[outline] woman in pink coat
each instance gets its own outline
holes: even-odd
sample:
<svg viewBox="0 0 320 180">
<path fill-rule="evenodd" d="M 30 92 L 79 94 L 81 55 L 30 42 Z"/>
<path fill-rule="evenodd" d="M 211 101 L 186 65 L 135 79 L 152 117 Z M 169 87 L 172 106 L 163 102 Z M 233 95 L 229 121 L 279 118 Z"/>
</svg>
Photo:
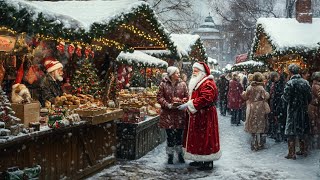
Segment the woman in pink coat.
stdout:
<svg viewBox="0 0 320 180">
<path fill-rule="evenodd" d="M 168 164 L 173 164 L 174 150 L 178 155 L 178 159 L 181 164 L 185 162 L 183 157 L 182 148 L 182 142 L 183 132 L 185 125 L 186 114 L 185 111 L 178 110 L 176 104 L 182 103 L 188 99 L 188 89 L 186 83 L 180 79 L 180 74 L 178 68 L 173 66 L 167 67 L 167 76 L 165 76 L 159 86 L 159 90 L 157 96 L 157 102 L 161 105 L 161 109 L 159 127 L 166 129 L 167 137 L 167 144 L 166 151 L 168 155 Z"/>
</svg>

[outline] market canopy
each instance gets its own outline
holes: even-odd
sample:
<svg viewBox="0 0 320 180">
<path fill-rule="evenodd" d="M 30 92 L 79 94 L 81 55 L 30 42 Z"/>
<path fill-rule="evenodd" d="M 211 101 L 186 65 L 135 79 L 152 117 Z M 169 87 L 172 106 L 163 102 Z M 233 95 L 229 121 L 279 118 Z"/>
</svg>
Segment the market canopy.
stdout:
<svg viewBox="0 0 320 180">
<path fill-rule="evenodd" d="M 127 52 L 121 52 L 118 56 L 116 60 L 121 63 L 134 66 L 141 67 L 149 67 L 162 68 L 166 68 L 168 67 L 168 63 L 167 62 L 157 58 L 144 53 L 140 51 L 135 50 L 133 53 Z"/>
<path fill-rule="evenodd" d="M 25 32 L 33 35 L 38 34 L 55 38 L 61 38 L 65 40 L 80 41 L 87 43 L 95 42 L 95 44 L 107 46 L 114 46 L 121 50 L 126 50 L 127 48 L 140 49 L 169 49 L 173 55 L 177 55 L 175 47 L 169 37 L 169 33 L 158 19 L 154 12 L 146 2 L 134 0 L 100 1 L 37 1 L 15 0 L 4 0 L 0 2 L 0 8 L 3 13 L 0 17 L 0 26 L 5 26 L 19 32 Z"/>
</svg>

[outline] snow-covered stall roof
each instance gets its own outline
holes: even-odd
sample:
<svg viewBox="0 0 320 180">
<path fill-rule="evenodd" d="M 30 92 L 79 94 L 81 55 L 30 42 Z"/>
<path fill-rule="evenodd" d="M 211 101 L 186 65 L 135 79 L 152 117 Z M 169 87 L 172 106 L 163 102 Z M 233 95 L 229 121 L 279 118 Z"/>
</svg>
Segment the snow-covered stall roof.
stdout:
<svg viewBox="0 0 320 180">
<path fill-rule="evenodd" d="M 251 60 L 247 61 L 239 63 L 233 65 L 233 67 L 242 66 L 246 66 L 250 65 L 255 66 L 262 66 L 265 64 L 263 62 L 253 61 L 254 60 Z"/>
<path fill-rule="evenodd" d="M 199 35 L 183 34 L 171 34 L 170 37 L 171 39 L 177 47 L 178 55 L 179 53 L 180 57 L 182 56 L 188 56 L 192 49 L 191 48 L 194 44 L 195 46 L 196 41 L 200 39 L 200 37 Z"/>
<path fill-rule="evenodd" d="M 143 4 L 148 4 L 144 2 L 136 0 L 128 0 L 106 1 L 37 1 L 15 0 L 5 0 L 9 3 L 18 9 L 26 8 L 35 13 L 34 16 L 38 16 L 39 13 L 43 13 L 46 17 L 52 19 L 56 19 L 55 23 L 60 24 L 60 21 L 64 23 L 65 27 L 70 28 L 82 28 L 87 31 L 89 31 L 92 24 L 97 23 L 106 24 L 113 19 L 117 18 L 121 18 L 121 15 L 127 12 L 131 12 L 135 9 Z"/>
<path fill-rule="evenodd" d="M 168 63 L 167 62 L 152 56 L 146 54 L 140 51 L 136 50 L 133 53 L 125 52 L 122 51 L 118 56 L 116 59 L 117 61 L 125 64 L 134 65 L 145 67 L 155 67 L 164 68 L 168 67 Z"/>
<path fill-rule="evenodd" d="M 264 31 L 269 37 L 269 39 L 274 47 L 275 45 L 276 50 L 284 50 L 290 48 L 305 48 L 312 49 L 320 45 L 316 44 L 320 42 L 320 18 L 313 18 L 311 23 L 300 23 L 294 18 L 259 18 L 257 21 L 257 26 L 261 25 Z"/>
<path fill-rule="evenodd" d="M 210 64 L 218 64 L 218 61 L 217 60 L 210 57 L 209 56 L 207 62 Z"/>
<path fill-rule="evenodd" d="M 267 66 L 262 62 L 250 60 L 249 61 L 241 62 L 233 65 L 232 69 L 230 70 L 235 71 L 243 71 L 245 70 L 249 72 L 264 71 L 267 69 Z"/>
</svg>

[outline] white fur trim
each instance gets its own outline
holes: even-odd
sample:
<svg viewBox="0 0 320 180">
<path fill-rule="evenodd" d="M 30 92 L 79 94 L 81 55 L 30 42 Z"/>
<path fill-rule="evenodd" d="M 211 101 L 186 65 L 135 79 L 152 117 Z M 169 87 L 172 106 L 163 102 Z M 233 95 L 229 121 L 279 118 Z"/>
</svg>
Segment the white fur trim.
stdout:
<svg viewBox="0 0 320 180">
<path fill-rule="evenodd" d="M 186 160 L 199 161 L 212 161 L 220 159 L 220 158 L 222 155 L 222 153 L 220 149 L 218 152 L 212 154 L 206 155 L 200 155 L 188 153 L 185 148 L 183 148 L 184 152 L 184 157 Z"/>
<path fill-rule="evenodd" d="M 192 67 L 194 68 L 198 68 L 200 71 L 205 72 L 206 72 L 204 66 L 201 64 L 197 62 L 195 62 Z"/>
<path fill-rule="evenodd" d="M 57 63 L 51 67 L 47 69 L 48 74 L 49 72 L 53 72 L 53 71 L 63 67 L 63 65 L 59 62 L 57 60 Z"/>
<path fill-rule="evenodd" d="M 190 99 L 187 103 L 188 107 L 187 105 L 189 111 L 193 114 L 197 112 L 197 111 L 194 106 L 193 102 L 193 98 L 191 101 Z"/>
<path fill-rule="evenodd" d="M 208 79 L 214 79 L 213 75 L 210 75 L 205 77 L 196 85 L 197 86 L 193 89 L 197 90 L 202 83 Z"/>
</svg>

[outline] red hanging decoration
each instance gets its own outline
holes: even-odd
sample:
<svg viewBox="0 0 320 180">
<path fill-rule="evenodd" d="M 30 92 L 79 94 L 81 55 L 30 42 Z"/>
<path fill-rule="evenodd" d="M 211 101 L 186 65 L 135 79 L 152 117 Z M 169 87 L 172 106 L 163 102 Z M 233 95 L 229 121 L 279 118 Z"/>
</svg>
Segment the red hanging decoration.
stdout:
<svg viewBox="0 0 320 180">
<path fill-rule="evenodd" d="M 91 54 L 91 48 L 89 47 L 85 47 L 85 52 L 84 50 L 85 56 L 85 58 L 88 59 L 89 58 L 89 54 Z"/>
<path fill-rule="evenodd" d="M 68 53 L 71 58 L 72 56 L 73 55 L 75 50 L 75 46 L 72 44 L 71 43 L 68 47 Z"/>
<path fill-rule="evenodd" d="M 17 72 L 16 79 L 15 78 L 15 83 L 13 84 L 20 84 L 23 78 L 24 72 L 23 64 L 24 64 L 25 57 L 23 57 L 22 60 L 21 64 Z"/>
<path fill-rule="evenodd" d="M 59 53 L 63 54 L 64 52 L 65 44 L 66 43 L 62 41 L 60 42 L 59 43 L 56 47 Z"/>
<path fill-rule="evenodd" d="M 75 51 L 76 55 L 79 57 L 83 56 L 82 55 L 81 51 L 82 49 L 83 48 L 79 45 L 77 45 L 77 47 Z"/>
</svg>

